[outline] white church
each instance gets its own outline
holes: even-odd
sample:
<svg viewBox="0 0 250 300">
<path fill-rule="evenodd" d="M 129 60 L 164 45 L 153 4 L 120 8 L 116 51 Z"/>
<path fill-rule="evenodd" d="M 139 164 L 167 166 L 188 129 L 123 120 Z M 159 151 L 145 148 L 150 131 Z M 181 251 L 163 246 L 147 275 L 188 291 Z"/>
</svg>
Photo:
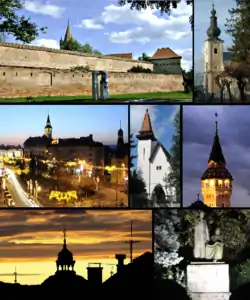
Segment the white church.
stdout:
<svg viewBox="0 0 250 300">
<path fill-rule="evenodd" d="M 167 190 L 165 186 L 164 179 L 169 172 L 170 168 L 170 160 L 171 158 L 169 153 L 155 136 L 153 131 L 151 122 L 148 110 L 147 109 L 142 123 L 142 126 L 139 132 L 136 136 L 138 141 L 137 146 L 137 170 L 140 175 L 143 179 L 146 185 L 147 196 L 150 202 L 150 207 L 169 206 L 174 206 L 173 202 L 173 188 L 171 191 Z"/>
</svg>

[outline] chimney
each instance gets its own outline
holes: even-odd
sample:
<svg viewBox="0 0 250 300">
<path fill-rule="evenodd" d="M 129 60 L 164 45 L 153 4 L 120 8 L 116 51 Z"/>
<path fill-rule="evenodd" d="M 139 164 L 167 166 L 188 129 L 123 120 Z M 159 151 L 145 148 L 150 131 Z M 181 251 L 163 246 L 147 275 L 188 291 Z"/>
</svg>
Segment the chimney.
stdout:
<svg viewBox="0 0 250 300">
<path fill-rule="evenodd" d="M 116 256 L 115 256 L 118 261 L 117 268 L 117 273 L 118 273 L 123 270 L 124 264 L 124 260 L 126 259 L 126 255 L 124 254 L 116 254 Z"/>
<path fill-rule="evenodd" d="M 102 284 L 102 273 L 103 267 L 102 269 L 101 263 L 89 263 L 87 268 L 88 276 L 88 280 L 91 285 L 98 286 Z M 96 266 L 93 266 L 94 265 Z"/>
</svg>

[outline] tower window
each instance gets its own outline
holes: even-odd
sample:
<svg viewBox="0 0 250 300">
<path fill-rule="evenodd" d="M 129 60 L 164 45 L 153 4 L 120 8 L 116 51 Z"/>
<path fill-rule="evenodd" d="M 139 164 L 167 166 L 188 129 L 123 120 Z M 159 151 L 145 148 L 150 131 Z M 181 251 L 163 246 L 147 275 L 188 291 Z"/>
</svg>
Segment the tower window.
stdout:
<svg viewBox="0 0 250 300">
<path fill-rule="evenodd" d="M 143 148 L 143 160 L 145 160 L 145 148 Z"/>
<path fill-rule="evenodd" d="M 214 54 L 217 54 L 218 52 L 217 48 L 214 48 Z"/>
<path fill-rule="evenodd" d="M 229 180 L 225 180 L 225 186 L 228 187 L 229 187 Z"/>
<path fill-rule="evenodd" d="M 218 180 L 218 186 L 221 187 L 222 187 L 222 180 Z"/>
<path fill-rule="evenodd" d="M 214 186 L 214 180 L 210 180 L 210 186 Z"/>
<path fill-rule="evenodd" d="M 163 168 L 160 166 L 156 166 L 156 170 L 161 170 Z"/>
</svg>

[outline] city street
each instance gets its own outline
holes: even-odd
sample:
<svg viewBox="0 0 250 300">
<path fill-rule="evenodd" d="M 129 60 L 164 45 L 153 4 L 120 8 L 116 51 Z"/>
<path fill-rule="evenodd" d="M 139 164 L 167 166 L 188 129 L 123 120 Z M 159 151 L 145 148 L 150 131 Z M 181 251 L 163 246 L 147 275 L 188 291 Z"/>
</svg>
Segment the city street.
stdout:
<svg viewBox="0 0 250 300">
<path fill-rule="evenodd" d="M 32 200 L 28 198 L 28 196 L 22 188 L 16 177 L 15 173 L 11 170 L 10 169 L 6 169 L 7 173 L 9 174 L 6 181 L 6 185 L 11 195 L 13 200 L 14 200 L 16 208 L 17 207 L 39 207 L 39 205 L 37 204 Z M 3 194 L 2 196 L 2 204 L 3 202 Z"/>
</svg>

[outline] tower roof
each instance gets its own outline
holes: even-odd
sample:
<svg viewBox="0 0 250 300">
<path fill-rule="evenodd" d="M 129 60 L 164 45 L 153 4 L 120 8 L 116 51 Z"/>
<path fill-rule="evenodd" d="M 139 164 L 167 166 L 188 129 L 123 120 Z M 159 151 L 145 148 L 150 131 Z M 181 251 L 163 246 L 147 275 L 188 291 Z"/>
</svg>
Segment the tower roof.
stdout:
<svg viewBox="0 0 250 300">
<path fill-rule="evenodd" d="M 214 4 L 212 7 L 210 19 L 210 25 L 207 31 L 207 35 L 209 39 L 218 40 L 221 33 L 221 31 L 217 24 L 217 20 L 216 11 L 214 8 Z"/>
<path fill-rule="evenodd" d="M 50 120 L 49 114 L 48 114 L 46 123 L 45 130 L 47 128 L 51 128 L 52 129 L 51 123 Z"/>
<path fill-rule="evenodd" d="M 145 113 L 141 129 L 136 137 L 139 139 L 150 139 L 154 141 L 156 141 L 156 139 L 153 132 L 151 121 L 149 114 L 148 109 L 146 109 L 146 113 Z"/>
<path fill-rule="evenodd" d="M 64 241 L 62 250 L 58 253 L 58 262 L 62 264 L 72 263 L 73 259 L 73 254 L 67 249 L 66 236 L 66 230 L 65 228 L 63 232 L 64 234 Z"/>
<path fill-rule="evenodd" d="M 216 163 L 219 163 L 224 165 L 224 166 L 226 165 L 226 161 L 224 157 L 220 143 L 218 132 L 218 123 L 216 120 L 216 128 L 214 140 L 211 152 L 209 158 L 208 163 L 212 161 Z M 215 114 L 217 118 L 217 116 L 219 115 Z"/>
<path fill-rule="evenodd" d="M 69 41 L 72 37 L 72 35 L 70 27 L 69 21 L 68 19 L 68 23 L 64 39 L 64 43 L 65 42 Z"/>
</svg>

